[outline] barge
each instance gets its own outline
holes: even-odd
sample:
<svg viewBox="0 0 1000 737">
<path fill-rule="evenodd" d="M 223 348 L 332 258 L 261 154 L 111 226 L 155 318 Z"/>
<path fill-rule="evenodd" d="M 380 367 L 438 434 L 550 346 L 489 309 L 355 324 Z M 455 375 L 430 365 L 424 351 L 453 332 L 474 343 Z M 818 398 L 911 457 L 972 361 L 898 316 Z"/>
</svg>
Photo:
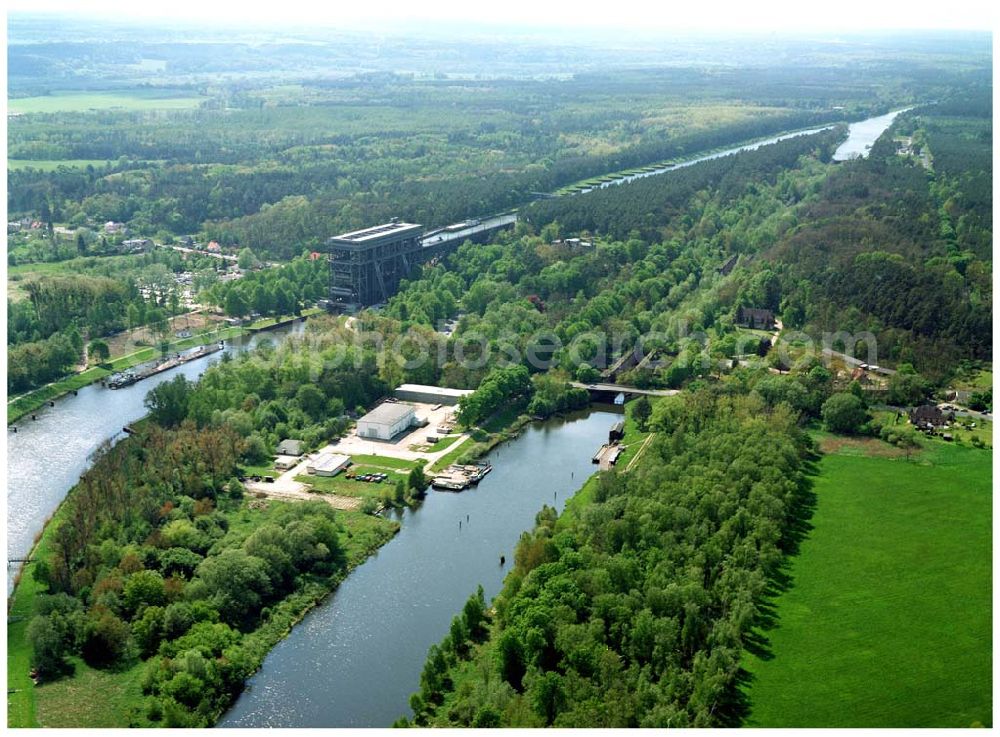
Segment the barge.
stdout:
<svg viewBox="0 0 1000 737">
<path fill-rule="evenodd" d="M 106 385 L 111 389 L 118 389 L 128 387 L 140 381 L 189 362 L 223 350 L 223 344 L 221 343 L 203 346 L 188 354 L 178 354 L 151 367 L 140 371 L 129 370 L 114 374 L 107 379 Z"/>
<path fill-rule="evenodd" d="M 433 478 L 431 484 L 433 488 L 446 491 L 461 491 L 480 482 L 485 475 L 492 471 L 492 466 L 487 461 L 475 464 L 455 465 L 449 466 L 441 473 Z"/>
</svg>

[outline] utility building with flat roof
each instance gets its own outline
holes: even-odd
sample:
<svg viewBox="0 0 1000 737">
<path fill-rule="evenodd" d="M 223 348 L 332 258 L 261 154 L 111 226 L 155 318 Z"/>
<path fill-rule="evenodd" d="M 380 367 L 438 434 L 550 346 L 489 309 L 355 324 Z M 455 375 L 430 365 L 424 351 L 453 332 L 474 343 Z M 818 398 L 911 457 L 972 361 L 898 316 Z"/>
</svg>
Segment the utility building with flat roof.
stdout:
<svg viewBox="0 0 1000 737">
<path fill-rule="evenodd" d="M 410 384 L 402 384 L 394 392 L 395 396 L 401 400 L 431 404 L 456 405 L 462 396 L 473 393 L 472 390 L 455 389 L 428 385 Z"/>
<path fill-rule="evenodd" d="M 385 402 L 374 409 L 359 419 L 357 423 L 357 437 L 384 440 L 391 439 L 413 425 L 415 417 L 415 409 L 412 405 L 394 402 Z"/>
<path fill-rule="evenodd" d="M 342 470 L 351 464 L 351 458 L 345 455 L 330 453 L 322 453 L 309 461 L 307 465 L 307 473 L 319 476 L 335 476 Z"/>
<path fill-rule="evenodd" d="M 421 259 L 423 225 L 393 221 L 388 223 L 328 238 L 328 246 L 330 298 L 335 302 L 362 307 L 386 301 L 398 290 L 400 281 L 408 276 Z"/>
</svg>

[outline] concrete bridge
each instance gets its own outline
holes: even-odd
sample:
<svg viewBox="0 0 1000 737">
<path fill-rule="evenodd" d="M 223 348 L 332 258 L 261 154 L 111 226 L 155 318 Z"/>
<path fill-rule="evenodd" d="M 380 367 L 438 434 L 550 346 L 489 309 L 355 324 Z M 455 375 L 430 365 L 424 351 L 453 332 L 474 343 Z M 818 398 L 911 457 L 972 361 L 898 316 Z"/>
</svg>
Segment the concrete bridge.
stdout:
<svg viewBox="0 0 1000 737">
<path fill-rule="evenodd" d="M 570 382 L 571 386 L 588 390 L 593 401 L 611 401 L 618 403 L 617 399 L 621 394 L 623 403 L 638 396 L 651 396 L 655 397 L 674 396 L 680 393 L 680 390 L 670 389 L 647 389 L 611 383 L 598 383 L 586 384 L 578 382 Z"/>
</svg>

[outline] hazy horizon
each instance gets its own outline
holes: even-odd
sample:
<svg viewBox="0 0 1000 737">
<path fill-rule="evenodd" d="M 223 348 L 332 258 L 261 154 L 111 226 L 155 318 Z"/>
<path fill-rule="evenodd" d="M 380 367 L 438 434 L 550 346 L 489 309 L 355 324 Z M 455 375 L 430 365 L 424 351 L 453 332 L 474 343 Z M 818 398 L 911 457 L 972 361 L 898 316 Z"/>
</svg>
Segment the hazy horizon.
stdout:
<svg viewBox="0 0 1000 737">
<path fill-rule="evenodd" d="M 484 28 L 528 34 L 562 29 L 602 33 L 637 32 L 644 36 L 694 33 L 707 36 L 805 33 L 816 34 L 919 32 L 992 32 L 994 17 L 991 5 L 980 0 L 961 0 L 946 7 L 928 2 L 908 3 L 897 0 L 875 4 L 854 0 L 841 1 L 834 16 L 792 0 L 773 0 L 765 4 L 741 4 L 720 0 L 683 8 L 655 6 L 633 0 L 610 7 L 606 3 L 588 2 L 537 5 L 525 0 L 513 0 L 501 6 L 476 7 L 450 0 L 433 0 L 421 4 L 417 13 L 410 4 L 389 0 L 357 7 L 317 7 L 308 0 L 292 0 L 279 4 L 248 4 L 214 3 L 180 0 L 166 4 L 153 3 L 142 6 L 120 0 L 97 0 L 82 8 L 70 0 L 12 0 L 8 4 L 8 22 L 12 16 L 56 16 L 86 19 L 94 21 L 185 24 L 211 22 L 231 27 L 250 28 L 266 26 L 270 29 L 323 28 L 406 30 L 438 26 Z"/>
</svg>

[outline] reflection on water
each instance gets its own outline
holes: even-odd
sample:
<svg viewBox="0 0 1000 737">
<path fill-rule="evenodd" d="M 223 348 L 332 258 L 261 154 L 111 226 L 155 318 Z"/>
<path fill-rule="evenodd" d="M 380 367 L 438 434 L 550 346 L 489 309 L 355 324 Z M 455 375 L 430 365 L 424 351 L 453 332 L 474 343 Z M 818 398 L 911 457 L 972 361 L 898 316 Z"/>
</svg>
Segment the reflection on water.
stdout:
<svg viewBox="0 0 1000 737">
<path fill-rule="evenodd" d="M 179 374 L 194 379 L 223 354 L 217 353 L 190 362 L 125 388 L 113 390 L 94 384 L 55 401 L 55 406 L 37 410 L 35 422 L 27 415 L 16 423 L 17 433 L 8 428 L 7 548 L 8 558 L 22 558 L 29 553 L 35 536 L 40 532 L 46 519 L 52 515 L 67 493 L 90 464 L 89 457 L 104 440 L 122 438 L 122 427 L 146 415 L 144 397 L 154 386 Z M 289 327 L 227 341 L 227 352 L 240 352 L 265 339 L 277 341 L 294 332 L 302 332 L 304 323 L 297 323 Z"/>
<path fill-rule="evenodd" d="M 561 506 L 596 468 L 590 460 L 619 416 L 604 410 L 529 426 L 520 437 L 494 450 L 488 457 L 495 469 L 475 488 L 457 494 L 432 491 L 419 510 L 403 512 L 401 532 L 348 577 L 330 599 L 311 613 L 268 655 L 260 672 L 249 681 L 248 689 L 218 725 L 225 727 L 387 727 L 401 715 L 409 715 L 408 698 L 419 686 L 419 678 L 429 647 L 441 640 L 466 599 L 481 584 L 489 601 L 498 591 L 513 559 L 513 548 L 522 532 L 531 528 L 542 504 Z M 499 566 L 501 553 L 508 562 L 506 569 Z"/>
</svg>

